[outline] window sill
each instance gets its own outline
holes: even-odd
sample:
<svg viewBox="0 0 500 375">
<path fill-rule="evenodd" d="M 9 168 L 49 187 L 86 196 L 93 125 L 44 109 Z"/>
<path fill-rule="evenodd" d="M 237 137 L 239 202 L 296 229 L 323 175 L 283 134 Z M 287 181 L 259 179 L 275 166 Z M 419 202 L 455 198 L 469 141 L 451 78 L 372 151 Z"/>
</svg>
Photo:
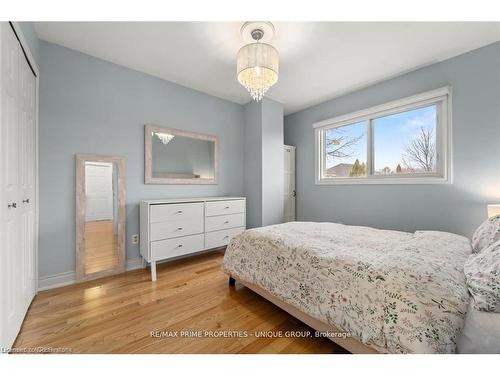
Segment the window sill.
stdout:
<svg viewBox="0 0 500 375">
<path fill-rule="evenodd" d="M 372 177 L 370 178 L 349 178 L 327 179 L 316 180 L 315 184 L 318 185 L 416 185 L 429 184 L 427 185 L 436 184 L 451 184 L 451 179 L 444 177 L 398 177 L 390 178 L 392 177 L 380 178 Z"/>
</svg>

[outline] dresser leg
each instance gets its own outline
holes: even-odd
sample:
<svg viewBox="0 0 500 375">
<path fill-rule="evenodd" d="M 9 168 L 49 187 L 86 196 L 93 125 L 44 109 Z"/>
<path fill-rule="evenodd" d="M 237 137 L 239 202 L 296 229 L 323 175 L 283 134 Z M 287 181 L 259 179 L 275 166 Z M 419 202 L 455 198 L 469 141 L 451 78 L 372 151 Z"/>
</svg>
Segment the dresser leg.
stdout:
<svg viewBox="0 0 500 375">
<path fill-rule="evenodd" d="M 146 268 L 147 264 L 145 259 L 143 258 L 145 257 L 141 257 L 141 268 L 144 268 L 142 269 Z"/>
<path fill-rule="evenodd" d="M 231 277 L 229 277 L 229 285 L 231 286 L 235 286 L 235 279 Z"/>
<path fill-rule="evenodd" d="M 156 281 L 157 280 L 156 273 L 156 261 L 151 261 L 150 268 L 151 266 L 151 279 L 152 281 Z"/>
</svg>

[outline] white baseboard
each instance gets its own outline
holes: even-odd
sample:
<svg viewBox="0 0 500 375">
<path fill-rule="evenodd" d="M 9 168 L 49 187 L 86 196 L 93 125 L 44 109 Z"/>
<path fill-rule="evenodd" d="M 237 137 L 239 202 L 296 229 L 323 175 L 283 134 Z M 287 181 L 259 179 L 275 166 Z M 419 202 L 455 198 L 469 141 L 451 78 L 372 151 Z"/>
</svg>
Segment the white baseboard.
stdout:
<svg viewBox="0 0 500 375">
<path fill-rule="evenodd" d="M 38 291 L 42 291 L 65 286 L 70 285 L 75 283 L 75 271 L 69 271 L 61 273 L 47 276 L 40 277 L 38 283 Z M 126 259 L 126 271 L 128 271 L 142 268 L 142 258 L 140 257 Z"/>
<path fill-rule="evenodd" d="M 68 285 L 74 284 L 75 280 L 75 271 L 69 271 L 53 275 L 45 276 L 39 278 L 38 285 L 38 291 L 41 291 L 51 289 Z"/>
</svg>

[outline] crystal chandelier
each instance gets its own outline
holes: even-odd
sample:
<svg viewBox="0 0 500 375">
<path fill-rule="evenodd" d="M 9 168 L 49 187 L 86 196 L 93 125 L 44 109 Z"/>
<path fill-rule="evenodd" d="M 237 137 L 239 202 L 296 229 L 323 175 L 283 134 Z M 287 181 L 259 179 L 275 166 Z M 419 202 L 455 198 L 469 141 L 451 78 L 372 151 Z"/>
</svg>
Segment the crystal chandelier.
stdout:
<svg viewBox="0 0 500 375">
<path fill-rule="evenodd" d="M 254 42 L 246 45 L 239 50 L 237 56 L 237 76 L 238 82 L 248 90 L 252 98 L 256 101 L 260 101 L 271 86 L 277 82 L 279 70 L 279 55 L 277 50 L 269 44 L 262 42 L 265 34 L 267 39 L 271 39 L 274 28 L 272 24 L 268 22 L 248 22 L 243 25 L 242 30 L 242 35 L 249 34 Z"/>
<path fill-rule="evenodd" d="M 175 136 L 171 134 L 163 133 L 155 133 L 156 135 L 159 139 L 164 145 L 168 144 Z"/>
</svg>

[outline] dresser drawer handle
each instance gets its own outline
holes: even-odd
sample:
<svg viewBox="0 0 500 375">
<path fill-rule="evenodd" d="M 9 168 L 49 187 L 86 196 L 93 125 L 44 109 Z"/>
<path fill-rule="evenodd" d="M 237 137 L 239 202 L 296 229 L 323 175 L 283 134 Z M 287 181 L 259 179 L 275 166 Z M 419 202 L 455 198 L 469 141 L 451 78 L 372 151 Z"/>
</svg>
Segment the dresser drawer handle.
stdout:
<svg viewBox="0 0 500 375">
<path fill-rule="evenodd" d="M 183 246 L 184 245 L 180 244 L 176 247 L 180 248 L 183 247 Z"/>
<path fill-rule="evenodd" d="M 222 239 L 228 239 L 230 237 L 227 235 Z"/>
<path fill-rule="evenodd" d="M 183 228 L 182 227 L 178 227 L 177 230 L 183 230 Z"/>
<path fill-rule="evenodd" d="M 224 224 L 229 224 L 229 221 L 225 221 Z"/>
<path fill-rule="evenodd" d="M 225 207 L 223 208 L 225 209 L 229 209 L 231 207 L 227 206 Z"/>
<path fill-rule="evenodd" d="M 179 214 L 184 213 L 182 212 L 184 211 L 180 210 L 176 212 L 178 213 L 176 214 Z"/>
</svg>

